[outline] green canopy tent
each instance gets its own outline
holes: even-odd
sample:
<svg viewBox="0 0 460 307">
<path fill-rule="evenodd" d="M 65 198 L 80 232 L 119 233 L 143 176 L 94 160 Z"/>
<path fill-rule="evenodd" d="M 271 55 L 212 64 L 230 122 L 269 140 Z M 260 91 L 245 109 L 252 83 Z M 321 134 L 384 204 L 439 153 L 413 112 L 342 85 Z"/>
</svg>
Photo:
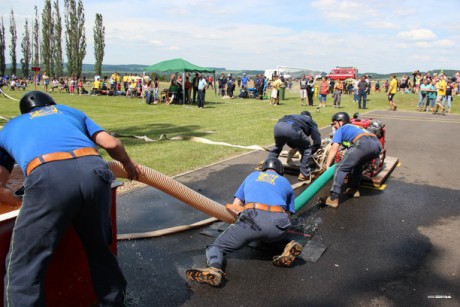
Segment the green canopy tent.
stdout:
<svg viewBox="0 0 460 307">
<path fill-rule="evenodd" d="M 214 74 L 214 91 L 216 91 L 215 86 L 215 82 L 216 78 L 215 73 L 215 69 L 205 67 L 201 67 L 193 64 L 181 58 L 176 58 L 178 59 L 174 59 L 160 62 L 151 66 L 144 68 L 144 72 L 158 71 L 163 72 L 182 72 L 182 88 L 185 89 L 185 72 L 205 72 Z M 183 101 L 185 101 L 185 90 L 183 90 Z"/>
</svg>

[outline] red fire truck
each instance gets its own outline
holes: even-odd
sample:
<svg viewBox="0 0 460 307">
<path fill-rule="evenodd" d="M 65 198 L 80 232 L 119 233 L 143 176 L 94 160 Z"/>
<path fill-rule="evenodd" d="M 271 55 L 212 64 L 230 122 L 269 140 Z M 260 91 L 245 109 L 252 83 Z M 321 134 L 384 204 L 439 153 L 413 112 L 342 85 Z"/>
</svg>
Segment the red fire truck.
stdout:
<svg viewBox="0 0 460 307">
<path fill-rule="evenodd" d="M 337 67 L 333 69 L 332 69 L 330 73 L 326 76 L 329 78 L 333 80 L 345 80 L 351 78 L 355 79 L 354 78 L 358 77 L 358 69 L 353 67 Z"/>
</svg>

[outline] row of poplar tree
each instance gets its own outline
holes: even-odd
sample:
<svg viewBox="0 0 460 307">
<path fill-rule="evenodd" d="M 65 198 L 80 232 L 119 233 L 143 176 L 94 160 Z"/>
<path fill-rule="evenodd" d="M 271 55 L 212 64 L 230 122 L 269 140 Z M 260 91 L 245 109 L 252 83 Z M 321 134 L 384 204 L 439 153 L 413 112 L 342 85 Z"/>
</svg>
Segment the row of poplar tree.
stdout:
<svg viewBox="0 0 460 307">
<path fill-rule="evenodd" d="M 24 26 L 24 30 L 21 45 L 22 56 L 20 63 L 22 75 L 26 77 L 30 75 L 32 67 L 40 67 L 41 72 L 45 72 L 50 76 L 81 76 L 83 60 L 86 54 L 85 16 L 82 0 L 64 0 L 64 23 L 65 27 L 64 34 L 65 50 L 67 62 L 64 69 L 62 42 L 63 31 L 59 0 L 55 0 L 52 5 L 51 0 L 45 0 L 40 20 L 37 6 L 34 7 L 35 15 L 30 26 L 27 17 Z M 103 24 L 102 14 L 96 14 L 95 24 L 93 28 L 95 60 L 95 72 L 101 74 L 105 43 L 105 28 Z M 10 18 L 9 32 L 11 37 L 9 48 L 11 62 L 10 73 L 17 76 L 17 33 L 14 13 L 12 8 Z M 6 60 L 5 56 L 6 40 L 3 16 L 1 16 L 0 23 L 0 75 L 5 77 L 6 67 Z"/>
</svg>

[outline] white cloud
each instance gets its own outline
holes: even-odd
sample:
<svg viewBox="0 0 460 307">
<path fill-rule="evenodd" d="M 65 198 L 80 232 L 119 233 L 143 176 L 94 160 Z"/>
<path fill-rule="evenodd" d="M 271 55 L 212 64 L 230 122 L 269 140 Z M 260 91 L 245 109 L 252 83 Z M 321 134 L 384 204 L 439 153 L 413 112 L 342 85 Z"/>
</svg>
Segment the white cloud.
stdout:
<svg viewBox="0 0 460 307">
<path fill-rule="evenodd" d="M 436 41 L 436 45 L 440 46 L 441 47 L 451 47 L 455 45 L 455 42 L 451 40 L 445 39 L 444 40 L 440 40 Z"/>
<path fill-rule="evenodd" d="M 431 48 L 435 45 L 434 42 L 420 41 L 421 42 L 416 42 L 415 45 L 416 47 L 423 48 Z"/>
<path fill-rule="evenodd" d="M 414 40 L 420 41 L 421 40 L 432 40 L 437 38 L 436 34 L 432 31 L 428 29 L 415 29 L 410 31 L 400 32 L 396 35 L 399 35 L 397 36 L 403 39 Z"/>
<path fill-rule="evenodd" d="M 377 21 L 373 20 L 365 23 L 366 25 L 367 26 L 374 29 L 394 29 L 399 28 L 397 27 L 399 26 L 392 22 L 376 20 Z"/>
<path fill-rule="evenodd" d="M 456 7 L 458 0 L 444 0 L 435 6 L 420 5 L 420 0 L 385 0 L 317 0 L 281 2 L 277 0 L 236 0 L 224 2 L 216 0 L 203 1 L 163 0 L 150 1 L 134 0 L 113 0 L 109 1 L 83 0 L 85 9 L 88 51 L 83 63 L 94 64 L 93 37 L 94 15 L 102 12 L 106 33 L 106 46 L 104 64 L 151 64 L 178 56 L 202 66 L 224 67 L 230 69 L 263 69 L 283 65 L 329 71 L 332 67 L 351 65 L 358 67 L 361 72 L 388 72 L 407 71 L 422 67 L 423 60 L 435 58 L 437 62 L 427 64 L 436 66 L 439 62 L 435 54 L 445 54 L 447 58 L 455 48 L 460 36 L 450 21 L 456 18 L 456 9 L 448 10 L 447 7 Z M 5 0 L 0 0 L 0 5 L 4 6 L 4 22 L 6 30 L 6 57 L 9 64 L 9 13 L 12 6 L 16 17 L 19 46 L 25 16 L 33 17 L 35 4 L 41 16 L 44 1 L 34 0 L 16 0 L 10 3 Z M 452 59 L 452 69 L 460 68 L 455 55 Z M 419 59 L 410 59 L 416 53 Z M 446 69 L 449 65 L 443 64 Z"/>
</svg>

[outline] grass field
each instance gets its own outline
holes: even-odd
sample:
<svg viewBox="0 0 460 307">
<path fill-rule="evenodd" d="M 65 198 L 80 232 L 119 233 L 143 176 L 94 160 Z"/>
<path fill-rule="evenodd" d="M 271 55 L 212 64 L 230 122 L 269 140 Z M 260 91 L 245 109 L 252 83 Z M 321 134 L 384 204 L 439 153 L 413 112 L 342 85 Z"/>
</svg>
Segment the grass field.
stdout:
<svg viewBox="0 0 460 307">
<path fill-rule="evenodd" d="M 333 100 L 330 94 L 327 99 L 327 106 L 318 113 L 314 113 L 318 102 L 315 96 L 314 107 L 301 106 L 298 89 L 286 90 L 286 98 L 277 106 L 270 106 L 267 100 L 244 99 L 224 99 L 215 95 L 212 89 L 207 91 L 205 109 L 200 109 L 190 105 L 146 105 L 143 99 L 108 96 L 82 96 L 57 93 L 52 94 L 57 103 L 71 106 L 81 110 L 107 130 L 122 135 L 131 135 L 146 136 L 152 139 L 159 139 L 163 133 L 169 138 L 179 135 L 204 137 L 214 141 L 246 146 L 251 145 L 267 146 L 273 144 L 273 127 L 279 118 L 286 114 L 299 113 L 304 110 L 310 110 L 319 127 L 327 126 L 330 122 L 331 115 L 338 111 L 332 105 Z M 147 142 L 134 138 L 120 137 L 131 156 L 139 163 L 171 176 L 249 151 L 232 147 L 204 144 L 182 140 L 164 140 L 153 142 Z M 351 115 L 357 111 L 388 110 L 388 103 L 385 93 L 373 93 L 368 96 L 367 110 L 359 110 L 351 95 L 342 95 L 342 111 L 346 111 Z M 414 94 L 398 94 L 394 97 L 399 111 L 415 111 L 418 96 Z M 11 118 L 19 114 L 18 102 L 0 96 L 0 115 L 6 118 Z M 25 92 L 9 91 L 5 89 L 5 93 L 13 98 L 20 99 Z M 0 118 L 0 126 L 7 122 Z M 108 155 L 104 152 L 104 158 L 109 159 Z M 452 109 L 455 111 L 456 100 Z M 238 87 L 235 93 L 239 92 Z"/>
</svg>

